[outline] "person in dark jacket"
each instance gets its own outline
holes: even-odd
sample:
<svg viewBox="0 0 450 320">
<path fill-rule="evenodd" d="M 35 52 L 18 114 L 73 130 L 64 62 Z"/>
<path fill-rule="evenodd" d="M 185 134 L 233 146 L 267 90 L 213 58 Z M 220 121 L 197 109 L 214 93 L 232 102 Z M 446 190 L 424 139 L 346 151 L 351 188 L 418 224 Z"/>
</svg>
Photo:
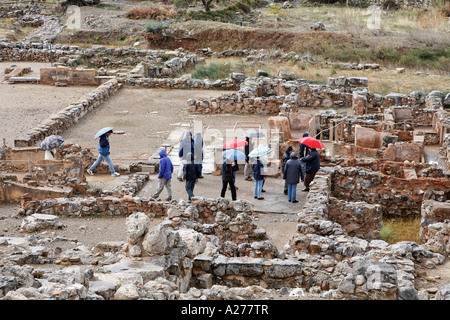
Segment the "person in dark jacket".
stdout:
<svg viewBox="0 0 450 320">
<path fill-rule="evenodd" d="M 253 173 L 253 177 L 255 181 L 254 194 L 254 198 L 259 200 L 263 200 L 264 198 L 265 197 L 261 197 L 262 188 L 265 177 L 265 170 L 264 165 L 260 160 L 258 156 L 257 159 L 256 163 L 252 165 Z"/>
<path fill-rule="evenodd" d="M 157 190 L 152 197 L 156 199 L 158 198 L 164 187 L 166 187 L 168 193 L 168 197 L 165 201 L 171 201 L 172 199 L 171 181 L 173 170 L 173 165 L 169 157 L 167 157 L 165 150 L 161 149 L 159 152 L 160 158 L 159 169 L 158 180 L 159 178 Z"/>
<path fill-rule="evenodd" d="M 194 142 L 191 131 L 187 131 L 184 138 L 180 141 L 179 148 L 179 153 L 180 163 L 181 161 L 180 169 L 177 176 L 178 180 L 183 181 L 183 172 L 184 164 L 185 164 L 191 160 L 187 158 L 189 153 L 195 154 Z"/>
<path fill-rule="evenodd" d="M 114 132 L 111 130 L 106 133 L 100 136 L 98 149 L 99 151 L 99 156 L 95 162 L 93 164 L 87 171 L 88 174 L 93 175 L 94 175 L 93 170 L 103 161 L 101 160 L 105 160 L 105 161 L 109 167 L 110 172 L 112 176 L 120 176 L 119 172 L 115 172 L 114 166 L 110 157 L 110 151 L 109 136 Z"/>
<path fill-rule="evenodd" d="M 237 160 L 234 161 L 233 174 L 233 182 L 235 189 L 239 189 L 238 188 L 236 185 L 236 172 L 239 171 L 239 166 Z M 228 188 L 231 189 L 231 186 Z"/>
<path fill-rule="evenodd" d="M 254 146 L 249 137 L 246 137 L 246 140 L 247 144 L 244 149 L 246 157 L 245 161 L 244 174 L 244 179 L 248 181 L 252 181 L 252 176 L 251 178 L 252 172 L 252 166 L 249 161 L 250 161 L 249 156 L 250 152 L 252 151 Z"/>
<path fill-rule="evenodd" d="M 290 155 L 293 150 L 292 146 L 288 146 L 283 155 L 282 158 L 281 168 L 283 176 L 283 179 L 285 179 L 284 176 L 286 162 L 290 159 Z M 284 194 L 287 195 L 288 195 L 288 188 L 287 183 L 285 180 L 284 189 Z"/>
<path fill-rule="evenodd" d="M 315 148 L 311 148 L 310 150 L 310 154 L 306 157 L 304 157 L 300 159 L 301 161 L 306 163 L 305 170 L 305 174 L 304 183 L 305 189 L 301 191 L 309 191 L 309 187 L 310 183 L 314 180 L 315 175 L 320 168 L 320 158 L 319 154 Z"/>
<path fill-rule="evenodd" d="M 193 139 L 194 149 L 194 156 L 195 160 L 194 161 L 197 166 L 198 166 L 200 174 L 199 177 L 200 179 L 203 178 L 202 169 L 202 164 L 204 156 L 203 152 L 204 142 L 202 136 L 200 132 L 199 132 L 194 135 Z"/>
<path fill-rule="evenodd" d="M 309 155 L 310 151 L 310 147 L 304 144 L 300 143 L 299 148 L 299 158 L 307 157 Z M 306 163 L 302 162 L 301 161 L 302 170 L 301 177 L 301 181 L 304 181 Z M 309 135 L 309 133 L 307 132 L 303 134 L 303 137 L 308 137 Z"/>
<path fill-rule="evenodd" d="M 187 155 L 187 159 L 189 159 L 185 165 L 184 163 L 183 170 L 183 175 L 185 182 L 185 188 L 188 195 L 188 199 L 190 203 L 192 197 L 194 197 L 194 193 L 193 192 L 195 185 L 196 182 L 199 176 L 199 172 L 198 167 L 194 162 L 194 157 L 193 153 L 188 153 Z"/>
<path fill-rule="evenodd" d="M 297 186 L 299 182 L 301 174 L 301 164 L 295 152 L 291 152 L 290 159 L 286 162 L 286 166 L 285 166 L 283 178 L 284 178 L 288 186 L 288 201 L 293 203 L 297 203 L 296 194 Z"/>
<path fill-rule="evenodd" d="M 236 200 L 236 189 L 234 184 L 234 180 L 233 173 L 235 172 L 236 162 L 232 160 L 225 159 L 222 165 L 222 184 L 221 197 L 224 198 L 226 193 L 227 185 L 229 185 L 231 190 L 232 198 L 233 201 Z"/>
</svg>

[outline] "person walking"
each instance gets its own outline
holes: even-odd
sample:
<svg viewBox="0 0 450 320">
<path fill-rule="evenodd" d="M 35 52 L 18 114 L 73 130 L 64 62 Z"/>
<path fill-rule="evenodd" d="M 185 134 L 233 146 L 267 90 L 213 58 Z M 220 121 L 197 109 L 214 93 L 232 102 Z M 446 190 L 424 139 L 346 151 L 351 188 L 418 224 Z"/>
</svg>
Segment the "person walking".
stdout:
<svg viewBox="0 0 450 320">
<path fill-rule="evenodd" d="M 197 166 L 198 166 L 199 172 L 199 177 L 197 178 L 202 179 L 203 177 L 202 170 L 202 166 L 204 155 L 204 149 L 203 151 L 204 146 L 204 142 L 202 136 L 200 132 L 198 132 L 194 135 L 193 139 L 194 151 L 194 161 Z"/>
<path fill-rule="evenodd" d="M 252 181 L 252 176 L 251 178 L 252 172 L 252 165 L 250 164 L 249 155 L 250 153 L 253 149 L 253 144 L 248 136 L 246 139 L 247 145 L 245 145 L 244 152 L 246 156 L 245 162 L 244 173 L 244 179 L 248 181 Z"/>
<path fill-rule="evenodd" d="M 299 157 L 300 159 L 309 155 L 310 151 L 310 147 L 304 144 L 300 143 L 299 148 Z M 306 167 L 306 163 L 305 162 L 301 162 L 301 166 L 302 170 L 301 175 L 301 180 L 303 183 L 304 179 Z M 308 137 L 310 133 L 306 132 L 303 135 L 303 137 Z"/>
<path fill-rule="evenodd" d="M 236 194 L 236 189 L 234 184 L 234 180 L 233 173 L 235 172 L 236 162 L 232 160 L 226 159 L 225 159 L 222 165 L 222 184 L 221 197 L 224 198 L 225 196 L 226 191 L 228 184 L 229 186 L 230 191 L 231 189 L 232 200 L 235 201 L 237 197 Z"/>
<path fill-rule="evenodd" d="M 105 160 L 105 161 L 109 167 L 110 172 L 112 176 L 120 176 L 119 172 L 115 172 L 114 166 L 110 157 L 110 151 L 109 136 L 113 133 L 113 129 L 100 136 L 98 149 L 99 153 L 99 155 L 97 159 L 87 171 L 88 175 L 94 175 L 93 170 L 103 161 L 101 160 Z"/>
<path fill-rule="evenodd" d="M 259 200 L 263 200 L 265 198 L 261 196 L 262 188 L 265 176 L 265 170 L 264 165 L 260 160 L 258 156 L 256 162 L 252 167 L 253 171 L 253 177 L 255 181 L 254 194 L 254 198 Z"/>
<path fill-rule="evenodd" d="M 291 152 L 292 154 L 293 148 L 292 146 L 288 146 L 285 151 L 285 152 L 282 157 L 281 169 L 282 171 L 284 181 L 285 179 L 284 188 L 284 194 L 287 195 L 288 195 L 288 188 L 286 180 L 284 173 L 285 173 L 285 166 L 290 157 Z"/>
<path fill-rule="evenodd" d="M 304 183 L 305 189 L 301 190 L 304 191 L 309 191 L 309 187 L 315 176 L 315 175 L 320 168 L 320 157 L 318 152 L 315 148 L 311 148 L 310 150 L 310 154 L 306 157 L 301 158 L 300 160 L 305 163 L 305 174 Z"/>
<path fill-rule="evenodd" d="M 290 159 L 286 163 L 283 177 L 287 183 L 288 189 L 288 201 L 293 203 L 297 203 L 296 194 L 297 186 L 299 182 L 301 174 L 301 164 L 296 153 L 291 151 L 290 155 Z"/>
<path fill-rule="evenodd" d="M 236 185 L 236 172 L 239 171 L 239 166 L 237 160 L 234 160 L 233 165 L 233 182 L 235 189 L 239 189 L 238 188 Z M 228 188 L 231 189 L 231 186 Z"/>
<path fill-rule="evenodd" d="M 187 157 L 188 157 L 189 152 L 190 153 L 194 154 L 194 142 L 192 137 L 192 133 L 189 131 L 187 131 L 184 138 L 180 141 L 179 148 L 179 156 L 181 164 L 177 176 L 178 180 L 183 181 L 183 170 L 184 166 L 188 161 Z"/>
<path fill-rule="evenodd" d="M 183 167 L 183 177 L 185 181 L 185 189 L 188 195 L 188 202 L 191 202 L 191 198 L 195 196 L 193 192 L 195 185 L 196 182 L 199 176 L 199 172 L 198 167 L 194 162 L 194 157 L 193 153 L 189 152 L 187 156 L 186 162 Z"/>
<path fill-rule="evenodd" d="M 159 151 L 160 159 L 159 165 L 158 184 L 157 190 L 153 196 L 151 197 L 157 199 L 162 191 L 165 186 L 168 193 L 168 198 L 166 198 L 166 201 L 171 201 L 172 199 L 171 181 L 173 170 L 173 165 L 170 159 L 166 154 L 165 150 L 162 149 Z"/>
</svg>

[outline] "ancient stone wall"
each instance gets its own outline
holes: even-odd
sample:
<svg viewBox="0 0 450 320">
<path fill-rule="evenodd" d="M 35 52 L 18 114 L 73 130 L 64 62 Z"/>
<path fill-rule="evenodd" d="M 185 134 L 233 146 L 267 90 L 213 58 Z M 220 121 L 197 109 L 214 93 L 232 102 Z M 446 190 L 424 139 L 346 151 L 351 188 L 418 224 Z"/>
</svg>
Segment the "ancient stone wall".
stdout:
<svg viewBox="0 0 450 320">
<path fill-rule="evenodd" d="M 444 255 L 450 255 L 450 201 L 443 202 L 439 202 L 432 200 L 425 200 L 422 204 L 422 210 L 420 227 L 420 239 L 422 243 L 426 243 L 433 251 L 438 252 Z"/>
<path fill-rule="evenodd" d="M 422 177 L 407 179 L 388 176 L 381 173 L 359 168 L 348 168 L 336 167 L 332 175 L 332 193 L 335 197 L 349 201 L 365 201 L 372 204 L 381 204 L 384 217 L 394 216 L 401 217 L 420 217 L 422 201 L 425 199 L 430 199 L 442 202 L 446 201 L 450 196 L 449 192 L 450 188 L 450 180 L 443 178 L 426 178 Z"/>
</svg>

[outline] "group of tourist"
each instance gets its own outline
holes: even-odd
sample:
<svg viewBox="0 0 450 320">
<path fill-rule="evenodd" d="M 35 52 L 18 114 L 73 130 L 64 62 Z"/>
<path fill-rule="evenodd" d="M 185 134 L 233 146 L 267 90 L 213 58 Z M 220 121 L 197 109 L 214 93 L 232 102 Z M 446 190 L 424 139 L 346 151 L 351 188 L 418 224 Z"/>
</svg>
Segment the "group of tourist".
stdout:
<svg viewBox="0 0 450 320">
<path fill-rule="evenodd" d="M 319 154 L 315 148 L 311 148 L 300 142 L 298 156 L 291 145 L 287 147 L 282 157 L 281 167 L 284 181 L 284 194 L 288 196 L 288 202 L 297 203 L 296 195 L 297 185 L 302 181 L 305 187 L 302 191 L 309 192 L 309 187 L 320 167 L 320 159 Z M 180 142 L 179 148 L 180 168 L 177 174 L 178 180 L 185 182 L 185 189 L 187 193 L 189 203 L 194 195 L 195 184 L 198 180 L 203 178 L 202 169 L 204 143 L 201 134 L 197 132 L 194 137 L 189 130 Z M 257 157 L 252 161 L 249 155 L 254 146 L 251 139 L 246 137 L 244 179 L 249 181 L 254 180 L 254 199 L 264 200 L 261 194 L 266 191 L 263 189 L 267 174 L 267 164 L 264 157 Z M 174 169 L 172 162 L 163 148 L 159 152 L 160 159 L 157 190 L 151 197 L 157 199 L 165 187 L 169 195 L 165 201 L 172 201 L 171 181 Z M 237 200 L 236 172 L 240 169 L 236 159 L 225 159 L 222 164 L 222 187 L 220 195 L 224 199 L 227 188 L 231 191 L 232 201 Z M 114 171 L 114 167 L 110 158 L 109 143 L 109 137 L 113 131 L 109 131 L 100 137 L 99 144 L 99 157 L 87 171 L 91 176 L 95 167 L 104 159 L 108 165 L 112 175 L 116 176 L 120 175 Z M 309 133 L 305 133 L 302 137 L 307 137 Z"/>
</svg>

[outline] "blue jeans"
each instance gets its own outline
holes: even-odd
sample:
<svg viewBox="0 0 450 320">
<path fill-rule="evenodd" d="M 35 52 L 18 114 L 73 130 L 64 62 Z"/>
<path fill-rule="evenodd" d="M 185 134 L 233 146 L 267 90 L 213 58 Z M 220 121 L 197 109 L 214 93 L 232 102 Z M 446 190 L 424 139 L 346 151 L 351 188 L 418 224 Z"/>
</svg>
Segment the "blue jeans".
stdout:
<svg viewBox="0 0 450 320">
<path fill-rule="evenodd" d="M 262 185 L 263 185 L 264 180 L 255 180 L 254 196 L 258 198 L 261 198 Z"/>
<path fill-rule="evenodd" d="M 296 194 L 297 184 L 288 184 L 288 199 L 289 201 L 293 201 L 296 200 Z"/>
<path fill-rule="evenodd" d="M 186 180 L 185 185 L 185 189 L 188 195 L 188 198 L 190 201 L 193 196 L 194 198 L 194 194 L 193 191 L 195 186 L 196 180 Z"/>
<path fill-rule="evenodd" d="M 104 156 L 100 154 L 99 155 L 99 156 L 92 166 L 88 169 L 92 171 L 96 168 L 97 164 L 98 165 L 103 161 L 101 160 L 105 160 L 105 161 L 109 167 L 111 174 L 114 174 L 115 172 L 114 166 L 110 157 L 108 156 Z"/>
</svg>

